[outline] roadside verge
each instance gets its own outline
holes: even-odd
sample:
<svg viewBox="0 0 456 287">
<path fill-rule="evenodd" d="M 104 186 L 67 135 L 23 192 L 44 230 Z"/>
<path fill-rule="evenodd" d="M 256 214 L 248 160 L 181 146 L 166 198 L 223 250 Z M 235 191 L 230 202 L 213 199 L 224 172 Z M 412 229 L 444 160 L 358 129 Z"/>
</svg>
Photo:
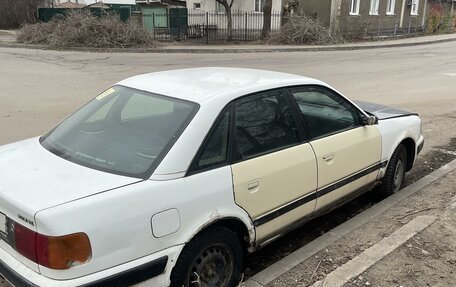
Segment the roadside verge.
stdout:
<svg viewBox="0 0 456 287">
<path fill-rule="evenodd" d="M 379 41 L 353 43 L 324 46 L 313 46 L 305 45 L 297 46 L 275 45 L 263 45 L 259 44 L 251 45 L 210 45 L 206 46 L 202 45 L 165 45 L 155 48 L 112 48 L 108 49 L 102 48 L 95 48 L 77 47 L 64 49 L 68 51 L 97 52 L 134 53 L 267 53 L 290 52 L 306 52 L 329 51 L 337 51 L 358 50 L 384 48 L 405 47 L 443 43 L 456 41 L 456 33 L 450 34 L 425 36 Z M 22 48 L 48 50 L 56 50 L 44 45 L 31 45 L 18 43 L 14 41 L 2 39 L 0 34 L 0 47 L 9 48 Z"/>
</svg>

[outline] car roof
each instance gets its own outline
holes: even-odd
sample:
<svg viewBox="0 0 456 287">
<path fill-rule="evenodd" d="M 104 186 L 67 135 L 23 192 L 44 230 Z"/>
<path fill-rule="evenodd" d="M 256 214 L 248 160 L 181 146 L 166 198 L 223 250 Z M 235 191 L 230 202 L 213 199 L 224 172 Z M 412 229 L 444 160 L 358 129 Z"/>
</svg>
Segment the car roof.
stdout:
<svg viewBox="0 0 456 287">
<path fill-rule="evenodd" d="M 228 102 L 240 96 L 254 92 L 286 86 L 309 84 L 326 85 L 322 82 L 314 79 L 302 76 L 284 73 L 263 70 L 239 68 L 215 67 L 206 67 L 202 68 L 196 68 L 173 70 L 144 74 L 125 79 L 116 84 L 145 91 L 195 102 L 201 104 L 216 98 L 225 102 Z"/>
</svg>

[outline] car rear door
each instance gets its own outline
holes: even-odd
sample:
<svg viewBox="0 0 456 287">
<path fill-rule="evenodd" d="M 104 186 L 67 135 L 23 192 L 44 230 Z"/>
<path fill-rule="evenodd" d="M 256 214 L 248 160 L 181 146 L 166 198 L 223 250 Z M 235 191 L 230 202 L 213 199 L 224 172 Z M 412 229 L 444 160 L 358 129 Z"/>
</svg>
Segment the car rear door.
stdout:
<svg viewBox="0 0 456 287">
<path fill-rule="evenodd" d="M 318 196 L 316 210 L 324 208 L 350 195 L 354 192 L 374 182 L 377 178 L 378 172 L 382 165 L 381 161 L 381 134 L 375 125 L 363 125 L 361 118 L 362 114 L 354 105 L 331 89 L 320 86 L 302 86 L 289 89 L 296 102 L 307 130 L 311 145 L 317 158 L 318 172 Z"/>
<path fill-rule="evenodd" d="M 232 171 L 235 202 L 250 214 L 256 228 L 256 240 L 260 243 L 272 237 L 290 224 L 313 214 L 316 202 L 317 176 L 317 168 L 316 159 L 311 145 L 303 140 L 303 132 L 297 125 L 298 117 L 292 111 L 290 107 L 291 102 L 285 89 L 259 93 L 242 98 L 233 103 L 234 116 L 233 121 L 233 158 Z"/>
</svg>

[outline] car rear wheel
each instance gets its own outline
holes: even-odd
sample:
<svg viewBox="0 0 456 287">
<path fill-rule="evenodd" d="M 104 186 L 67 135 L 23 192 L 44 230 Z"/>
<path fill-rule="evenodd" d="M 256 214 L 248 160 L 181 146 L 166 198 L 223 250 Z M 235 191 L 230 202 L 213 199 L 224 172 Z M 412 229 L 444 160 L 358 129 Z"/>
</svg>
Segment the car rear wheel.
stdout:
<svg viewBox="0 0 456 287">
<path fill-rule="evenodd" d="M 382 183 L 380 187 L 385 194 L 390 195 L 395 193 L 399 191 L 402 187 L 404 183 L 407 161 L 407 155 L 405 147 L 402 144 L 397 147 L 392 156 L 389 163 L 384 177 Z"/>
<path fill-rule="evenodd" d="M 243 254 L 240 242 L 238 238 L 234 232 L 226 228 L 220 227 L 210 229 L 197 236 L 185 246 L 171 274 L 171 287 L 217 287 L 221 286 L 232 287 L 237 286 L 240 282 L 240 277 L 242 268 Z"/>
</svg>

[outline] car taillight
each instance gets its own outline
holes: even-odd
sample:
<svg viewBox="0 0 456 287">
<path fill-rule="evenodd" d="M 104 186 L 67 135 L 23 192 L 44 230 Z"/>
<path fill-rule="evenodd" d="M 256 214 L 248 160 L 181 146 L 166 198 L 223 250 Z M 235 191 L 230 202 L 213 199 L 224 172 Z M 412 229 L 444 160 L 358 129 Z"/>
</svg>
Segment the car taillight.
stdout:
<svg viewBox="0 0 456 287">
<path fill-rule="evenodd" d="M 55 237 L 37 234 L 36 242 L 37 260 L 39 264 L 52 269 L 67 269 L 71 267 L 83 264 L 89 261 L 91 257 L 91 248 L 89 239 L 85 233 L 77 233 L 68 235 Z"/>
<path fill-rule="evenodd" d="M 14 237 L 13 247 L 22 255 L 26 257 L 32 261 L 37 262 L 35 242 L 36 242 L 36 235 L 37 233 L 17 223 L 13 223 Z"/>
<path fill-rule="evenodd" d="M 21 254 L 31 260 L 41 265 L 51 269 L 66 269 L 86 263 L 91 259 L 91 246 L 88 236 L 84 233 L 78 233 L 61 236 L 49 236 L 37 233 L 15 222 L 13 223 L 14 238 L 10 244 Z"/>
</svg>

